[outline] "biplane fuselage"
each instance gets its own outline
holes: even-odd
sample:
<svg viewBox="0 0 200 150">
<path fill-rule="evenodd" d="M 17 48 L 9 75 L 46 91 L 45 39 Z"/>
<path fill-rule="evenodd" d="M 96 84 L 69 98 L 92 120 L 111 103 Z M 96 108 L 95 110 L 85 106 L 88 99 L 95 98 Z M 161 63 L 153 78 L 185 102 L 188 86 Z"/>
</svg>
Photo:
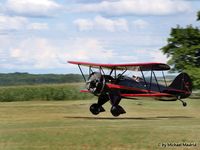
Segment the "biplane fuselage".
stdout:
<svg viewBox="0 0 200 150">
<path fill-rule="evenodd" d="M 185 73 L 180 73 L 168 87 L 163 71 L 169 70 L 171 68 L 167 64 L 159 63 L 148 63 L 114 64 L 101 64 L 82 62 L 68 61 L 68 63 L 79 65 L 78 66 L 86 83 L 86 90 L 80 90 L 83 92 L 89 92 L 93 94 L 98 97 L 98 102 L 91 105 L 90 110 L 94 115 L 96 115 L 106 110 L 101 106 L 110 100 L 112 106 L 110 110 L 113 116 L 118 116 L 121 114 L 125 113 L 125 111 L 119 104 L 122 98 L 130 99 L 134 99 L 140 97 L 151 97 L 157 100 L 168 101 L 172 101 L 179 100 L 183 102 L 183 106 L 186 106 L 186 102 L 181 99 L 189 97 L 192 91 L 192 85 L 190 77 Z M 155 72 L 158 71 L 162 72 L 163 78 L 163 83 L 165 84 L 160 84 L 157 78 Z M 130 77 L 125 74 L 128 70 L 132 72 L 136 71 L 141 73 L 140 77 L 134 75 Z M 83 72 L 81 67 L 85 66 L 89 68 L 89 75 L 86 79 L 86 75 Z M 150 74 L 147 78 L 143 73 L 148 71 Z M 105 73 L 105 69 L 109 71 L 108 73 Z"/>
</svg>

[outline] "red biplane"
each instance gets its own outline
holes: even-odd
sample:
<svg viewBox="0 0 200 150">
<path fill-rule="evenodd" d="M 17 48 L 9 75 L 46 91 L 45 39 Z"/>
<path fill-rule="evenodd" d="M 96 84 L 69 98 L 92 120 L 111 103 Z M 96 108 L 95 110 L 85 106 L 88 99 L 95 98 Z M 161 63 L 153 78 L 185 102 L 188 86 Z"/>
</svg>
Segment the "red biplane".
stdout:
<svg viewBox="0 0 200 150">
<path fill-rule="evenodd" d="M 185 73 L 181 73 L 168 85 L 163 71 L 170 70 L 170 68 L 167 64 L 159 63 L 141 63 L 119 64 L 101 64 L 84 62 L 68 61 L 68 63 L 78 65 L 81 73 L 86 83 L 87 90 L 81 90 L 81 92 L 89 92 L 93 94 L 98 97 L 98 102 L 91 105 L 90 108 L 91 113 L 95 115 L 105 111 L 102 105 L 108 101 L 112 104 L 110 111 L 114 117 L 127 112 L 119 104 L 122 98 L 130 99 L 134 99 L 137 97 L 152 97 L 157 100 L 166 101 L 173 101 L 180 100 L 185 107 L 187 103 L 181 100 L 190 96 L 192 92 L 192 83 L 189 75 Z M 88 71 L 89 75 L 84 74 L 82 69 L 85 65 L 90 70 Z M 161 72 L 163 80 L 161 82 L 156 75 L 157 72 Z M 141 74 L 138 76 L 132 74 L 136 72 Z M 150 75 L 144 75 L 147 71 Z M 129 75 L 126 73 L 129 72 Z"/>
</svg>

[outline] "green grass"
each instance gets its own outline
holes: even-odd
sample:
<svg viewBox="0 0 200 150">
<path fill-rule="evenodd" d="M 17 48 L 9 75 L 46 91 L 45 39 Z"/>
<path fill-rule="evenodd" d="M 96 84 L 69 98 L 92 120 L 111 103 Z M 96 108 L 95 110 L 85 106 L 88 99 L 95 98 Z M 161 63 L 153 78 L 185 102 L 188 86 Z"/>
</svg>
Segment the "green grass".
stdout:
<svg viewBox="0 0 200 150">
<path fill-rule="evenodd" d="M 58 101 L 75 100 L 80 99 L 82 100 L 94 98 L 95 97 L 91 94 L 87 93 L 82 93 L 79 91 L 86 88 L 84 83 L 66 83 L 64 84 L 46 84 L 32 85 L 28 85 L 8 86 L 0 86 L 0 102 L 5 102 L 24 101 L 50 101 Z M 198 99 L 200 98 L 200 96 L 199 91 L 194 91 L 191 97 Z"/>
<path fill-rule="evenodd" d="M 88 99 L 94 97 L 90 94 L 82 93 L 79 92 L 80 90 L 85 88 L 83 83 L 70 83 L 66 84 L 48 84 L 32 85 L 12 86 L 10 86 L 0 87 L 0 102 L 22 101 L 41 100 L 45 100 L 49 101 L 54 100 L 60 101 L 61 100 L 71 100 L 84 99 Z"/>
<path fill-rule="evenodd" d="M 0 103 L 0 150 L 80 150 L 128 150 L 164 150 L 168 149 L 172 150 L 183 149 L 200 149 L 200 114 L 199 109 L 200 103 L 200 99 L 188 99 L 188 107 L 184 108 L 180 102 L 168 102 L 150 101 L 146 100 L 142 101 L 138 101 L 122 100 L 121 105 L 126 109 L 127 113 L 117 118 L 113 117 L 112 116 L 109 111 L 110 107 L 109 103 L 105 105 L 107 111 L 97 116 L 93 116 L 88 109 L 91 104 L 95 102 L 94 98 L 93 100 L 67 101 L 37 101 L 15 102 L 8 102 Z M 189 143 L 193 142 L 197 144 L 197 146 L 189 147 L 169 147 L 165 148 L 158 145 L 160 144 L 171 143 L 182 143 L 184 142 Z"/>
</svg>

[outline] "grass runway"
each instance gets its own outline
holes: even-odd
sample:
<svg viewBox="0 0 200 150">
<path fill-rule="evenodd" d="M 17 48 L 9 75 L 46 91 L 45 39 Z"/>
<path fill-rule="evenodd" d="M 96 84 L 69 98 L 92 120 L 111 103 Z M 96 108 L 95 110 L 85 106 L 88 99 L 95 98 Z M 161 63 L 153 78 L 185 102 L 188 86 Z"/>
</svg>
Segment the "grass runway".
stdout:
<svg viewBox="0 0 200 150">
<path fill-rule="evenodd" d="M 127 113 L 116 118 L 110 114 L 110 103 L 106 104 L 105 108 L 107 111 L 94 117 L 89 111 L 89 106 L 97 100 L 58 101 L 39 101 L 17 102 L 6 102 L 0 103 L 0 150 L 135 150 L 187 150 L 200 150 L 200 99 L 187 99 L 188 106 L 184 108 L 180 102 L 171 102 L 149 101 L 148 100 L 140 101 L 122 100 L 121 104 L 127 112 Z"/>
</svg>

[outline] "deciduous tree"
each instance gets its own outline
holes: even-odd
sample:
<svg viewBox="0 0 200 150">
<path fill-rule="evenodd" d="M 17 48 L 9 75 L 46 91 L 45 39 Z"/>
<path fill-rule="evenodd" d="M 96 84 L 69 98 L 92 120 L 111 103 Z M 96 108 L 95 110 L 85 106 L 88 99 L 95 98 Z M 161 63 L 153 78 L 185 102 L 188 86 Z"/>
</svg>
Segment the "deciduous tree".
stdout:
<svg viewBox="0 0 200 150">
<path fill-rule="evenodd" d="M 193 83 L 194 87 L 199 88 L 200 88 L 200 30 L 198 27 L 194 27 L 191 25 L 186 26 L 188 27 L 180 27 L 179 25 L 176 27 L 171 29 L 170 37 L 168 39 L 168 44 L 165 46 L 161 48 L 162 52 L 167 55 L 169 59 L 168 64 L 172 66 L 172 71 L 176 71 L 181 72 L 181 71 L 186 72 L 190 75 L 193 81 Z M 200 10 L 197 15 L 197 19 L 199 22 L 200 18 Z"/>
</svg>

